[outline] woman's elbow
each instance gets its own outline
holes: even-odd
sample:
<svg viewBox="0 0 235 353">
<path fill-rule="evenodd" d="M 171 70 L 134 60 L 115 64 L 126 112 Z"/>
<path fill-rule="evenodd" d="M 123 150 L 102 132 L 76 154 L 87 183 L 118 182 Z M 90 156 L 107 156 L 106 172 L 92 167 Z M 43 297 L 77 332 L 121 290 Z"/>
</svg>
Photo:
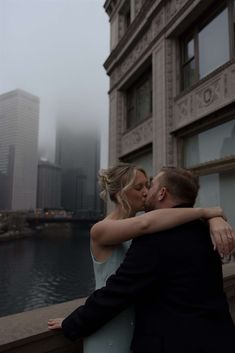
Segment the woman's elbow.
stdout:
<svg viewBox="0 0 235 353">
<path fill-rule="evenodd" d="M 140 233 L 141 235 L 149 232 L 150 230 L 150 224 L 148 220 L 146 219 L 142 219 L 140 223 Z"/>
</svg>

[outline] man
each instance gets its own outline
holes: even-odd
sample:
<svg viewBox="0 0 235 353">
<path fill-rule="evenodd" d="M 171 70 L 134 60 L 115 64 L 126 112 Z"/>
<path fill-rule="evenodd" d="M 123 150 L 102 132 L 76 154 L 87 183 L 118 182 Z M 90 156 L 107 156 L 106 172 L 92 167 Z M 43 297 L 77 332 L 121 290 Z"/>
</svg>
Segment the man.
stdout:
<svg viewBox="0 0 235 353">
<path fill-rule="evenodd" d="M 74 339 L 88 335 L 96 330 L 125 308 L 134 303 L 136 316 L 134 334 L 131 348 L 134 353 L 158 353 L 234 353 L 235 347 L 235 330 L 223 289 L 222 269 L 220 256 L 214 250 L 208 232 L 208 226 L 202 221 L 194 221 L 154 235 L 150 234 L 134 239 L 123 263 L 114 275 L 109 278 L 105 287 L 94 292 L 88 299 L 85 305 L 77 309 L 62 322 L 62 328 L 65 336 Z M 195 201 L 199 187 L 197 178 L 189 171 L 178 168 L 165 168 L 153 179 L 146 203 L 148 210 L 160 208 L 181 207 L 192 207 Z"/>
</svg>

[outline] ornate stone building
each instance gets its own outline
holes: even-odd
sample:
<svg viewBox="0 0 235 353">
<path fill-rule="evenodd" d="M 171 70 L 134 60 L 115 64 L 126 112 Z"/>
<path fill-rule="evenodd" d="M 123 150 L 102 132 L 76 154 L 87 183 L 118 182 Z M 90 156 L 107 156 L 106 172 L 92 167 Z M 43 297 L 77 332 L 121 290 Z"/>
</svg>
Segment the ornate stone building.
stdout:
<svg viewBox="0 0 235 353">
<path fill-rule="evenodd" d="M 201 191 L 197 202 L 202 205 L 221 205 L 230 221 L 235 225 L 235 73 L 235 0 L 106 0 L 104 7 L 110 19 L 110 44 L 111 52 L 104 65 L 110 78 L 109 165 L 121 160 L 141 164 L 150 174 L 154 174 L 164 165 L 177 165 L 195 170 L 200 175 Z"/>
</svg>

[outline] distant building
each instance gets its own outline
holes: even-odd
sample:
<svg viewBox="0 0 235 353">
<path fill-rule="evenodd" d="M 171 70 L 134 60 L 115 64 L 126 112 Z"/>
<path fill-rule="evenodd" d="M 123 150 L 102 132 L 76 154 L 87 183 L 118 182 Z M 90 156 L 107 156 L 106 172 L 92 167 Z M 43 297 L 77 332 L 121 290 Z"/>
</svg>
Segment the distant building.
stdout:
<svg viewBox="0 0 235 353">
<path fill-rule="evenodd" d="M 62 179 L 61 192 L 61 204 L 65 209 L 73 211 L 81 215 L 100 213 L 101 203 L 98 194 L 97 175 L 100 163 L 100 144 L 98 136 L 94 133 L 80 131 L 74 127 L 74 130 L 65 127 L 58 130 L 56 142 L 56 163 L 61 166 L 61 175 Z"/>
<path fill-rule="evenodd" d="M 18 210 L 27 209 L 34 209 L 36 205 L 37 173 L 39 118 L 39 98 L 22 90 L 17 89 L 13 91 L 0 95 L 0 196 L 0 209 Z"/>
<path fill-rule="evenodd" d="M 110 80 L 109 98 L 110 102 L 109 133 L 109 164 L 112 165 L 120 161 L 136 163 L 145 168 L 150 175 L 154 175 L 163 165 L 175 165 L 189 168 L 199 174 L 201 187 L 198 202 L 201 206 L 210 206 L 221 205 L 230 222 L 235 226 L 235 106 L 235 0 L 205 0 L 194 1 L 188 0 L 105 0 L 104 7 L 110 19 L 111 52 L 104 65 Z"/>
<path fill-rule="evenodd" d="M 37 208 L 61 208 L 61 168 L 56 165 L 46 161 L 40 161 L 38 165 L 38 171 L 37 194 Z"/>
</svg>

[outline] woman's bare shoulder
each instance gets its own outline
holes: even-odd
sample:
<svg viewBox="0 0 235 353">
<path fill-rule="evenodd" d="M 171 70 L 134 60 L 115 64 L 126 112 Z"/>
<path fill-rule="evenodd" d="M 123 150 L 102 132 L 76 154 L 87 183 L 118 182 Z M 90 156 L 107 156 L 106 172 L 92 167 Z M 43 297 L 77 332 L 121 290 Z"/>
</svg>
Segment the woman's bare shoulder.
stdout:
<svg viewBox="0 0 235 353">
<path fill-rule="evenodd" d="M 105 230 L 105 228 L 113 221 L 108 218 L 106 218 L 94 224 L 91 229 L 90 232 L 91 237 L 94 238 L 98 235 Z"/>
</svg>

